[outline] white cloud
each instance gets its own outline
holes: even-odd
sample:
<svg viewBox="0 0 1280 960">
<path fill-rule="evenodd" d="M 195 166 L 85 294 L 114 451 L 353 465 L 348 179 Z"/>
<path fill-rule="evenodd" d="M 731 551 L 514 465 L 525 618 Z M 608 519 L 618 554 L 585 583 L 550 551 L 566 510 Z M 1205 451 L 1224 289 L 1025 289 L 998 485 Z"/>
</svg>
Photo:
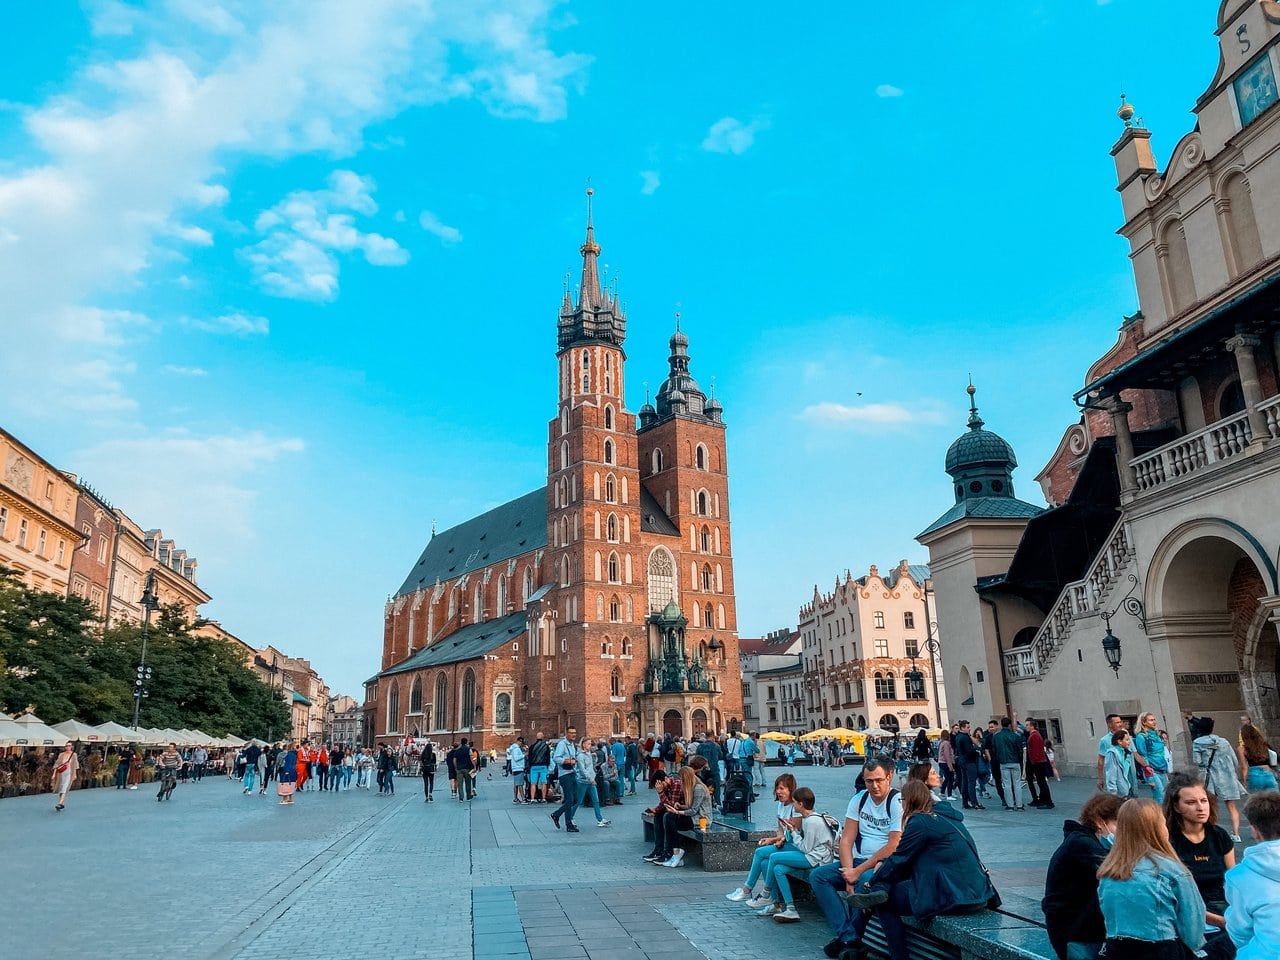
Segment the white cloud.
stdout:
<svg viewBox="0 0 1280 960">
<path fill-rule="evenodd" d="M 757 118 L 745 124 L 734 117 L 728 116 L 713 123 L 701 145 L 703 150 L 720 153 L 742 154 L 753 145 L 756 134 L 768 128 L 769 122 L 767 118 Z"/>
<path fill-rule="evenodd" d="M 883 98 L 894 98 L 903 96 L 904 92 L 900 87 L 885 83 L 876 87 L 875 92 L 878 97 Z"/>
<path fill-rule="evenodd" d="M 274 438 L 257 431 L 238 435 L 196 436 L 185 431 L 169 431 L 158 435 L 104 441 L 76 454 L 71 461 L 88 481 L 125 508 L 143 528 L 162 525 L 165 533 L 198 556 L 201 550 L 228 553 L 238 544 L 254 539 L 253 509 L 257 491 L 252 475 L 265 465 L 306 448 L 300 438 Z M 183 483 L 173 483 L 175 471 L 182 473 Z"/>
<path fill-rule="evenodd" d="M 646 196 L 651 195 L 660 187 L 661 183 L 659 173 L 654 170 L 645 170 L 640 172 L 640 176 L 642 180 L 641 193 Z"/>
<path fill-rule="evenodd" d="M 821 402 L 807 407 L 800 414 L 801 419 L 820 426 L 841 427 L 856 429 L 870 429 L 894 427 L 914 423 L 935 424 L 944 422 L 939 412 L 931 409 L 912 409 L 898 403 L 870 403 L 855 405 L 847 405 L 835 402 Z"/>
<path fill-rule="evenodd" d="M 379 209 L 371 196 L 375 186 L 373 180 L 342 169 L 331 174 L 327 190 L 294 192 L 256 218 L 255 228 L 265 236 L 260 242 L 241 251 L 264 290 L 274 296 L 325 301 L 337 296 L 340 267 L 337 255 L 360 252 L 371 266 L 399 266 L 407 262 L 410 254 L 393 239 L 371 232 L 363 232 L 355 226 L 355 214 L 372 215 Z"/>
<path fill-rule="evenodd" d="M 419 217 L 419 223 L 424 230 L 440 239 L 443 244 L 448 245 L 456 244 L 462 241 L 462 234 L 457 228 L 444 224 L 433 212 L 424 210 Z"/>
<path fill-rule="evenodd" d="M 191 367 L 166 364 L 163 368 L 165 372 L 169 373 L 176 376 L 191 377 L 203 377 L 207 375 L 207 371 L 199 367 Z"/>
<path fill-rule="evenodd" d="M 0 377 L 13 396 L 40 396 L 46 417 L 69 395 L 82 402 L 86 383 L 49 383 L 41 357 L 58 356 L 66 363 L 102 361 L 119 372 L 125 369 L 121 347 L 78 335 L 76 342 L 96 344 L 68 357 L 66 334 L 70 320 L 100 306 L 125 306 L 118 294 L 147 287 L 143 273 L 174 269 L 166 250 L 176 242 L 205 243 L 208 228 L 199 213 L 227 202 L 235 169 L 251 157 L 278 160 L 308 152 L 349 153 L 360 147 L 365 129 L 408 108 L 466 98 L 481 102 L 492 114 L 549 121 L 561 118 L 590 58 L 551 50 L 549 15 L 555 0 L 525 0 L 512 10 L 498 0 L 455 5 L 389 0 L 288 0 L 268 5 L 177 0 L 144 10 L 116 0 L 88 0 L 92 36 L 79 61 L 86 64 L 43 101 L 24 105 L 25 142 L 15 143 L 10 155 L 31 158 L 0 171 L 0 290 L 4 291 L 6 322 L 20 328 L 0 353 Z M 357 241 L 369 262 L 393 263 L 404 255 L 397 245 L 375 236 Z M 104 402 L 115 405 L 124 384 L 119 378 L 103 380 Z M 177 270 L 203 288 L 196 263 Z M 324 283 L 306 293 L 324 299 L 333 293 Z M 314 249 L 292 250 L 303 269 Z"/>
<path fill-rule="evenodd" d="M 182 324 L 208 333 L 244 337 L 269 334 L 269 321 L 264 317 L 246 314 L 238 310 L 211 318 L 182 318 Z"/>
</svg>

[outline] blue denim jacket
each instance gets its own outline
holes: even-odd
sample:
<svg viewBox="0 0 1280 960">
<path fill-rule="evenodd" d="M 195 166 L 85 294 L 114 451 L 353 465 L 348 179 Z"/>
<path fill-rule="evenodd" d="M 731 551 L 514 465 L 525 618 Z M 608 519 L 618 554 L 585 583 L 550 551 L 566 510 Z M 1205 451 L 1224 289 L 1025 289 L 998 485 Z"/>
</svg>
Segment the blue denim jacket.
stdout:
<svg viewBox="0 0 1280 960">
<path fill-rule="evenodd" d="M 1131 879 L 1127 882 L 1104 877 L 1099 884 L 1099 898 L 1108 937 L 1123 937 L 1155 942 L 1178 939 L 1195 952 L 1204 945 L 1205 905 L 1191 876 L 1181 863 L 1159 854 L 1139 861 Z"/>
</svg>

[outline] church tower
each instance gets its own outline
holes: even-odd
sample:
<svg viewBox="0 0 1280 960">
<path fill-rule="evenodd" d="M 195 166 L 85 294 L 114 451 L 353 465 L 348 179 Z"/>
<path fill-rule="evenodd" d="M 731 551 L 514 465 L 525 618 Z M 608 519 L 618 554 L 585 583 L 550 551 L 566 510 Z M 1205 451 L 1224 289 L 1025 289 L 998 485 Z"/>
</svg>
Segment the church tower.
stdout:
<svg viewBox="0 0 1280 960">
<path fill-rule="evenodd" d="M 551 668 L 540 672 L 543 716 L 564 726 L 568 721 L 597 732 L 609 729 L 613 700 L 633 678 L 613 676 L 615 664 L 632 673 L 631 650 L 643 634 L 644 600 L 643 569 L 640 547 L 640 489 L 635 417 L 624 408 L 624 377 L 626 317 L 617 296 L 602 288 L 598 267 L 600 248 L 595 239 L 591 208 L 592 191 L 588 189 L 588 214 L 577 303 L 565 291 L 558 322 L 558 408 L 548 432 L 547 538 L 557 643 L 547 660 Z M 546 708 L 554 702 L 563 705 L 555 718 Z"/>
</svg>

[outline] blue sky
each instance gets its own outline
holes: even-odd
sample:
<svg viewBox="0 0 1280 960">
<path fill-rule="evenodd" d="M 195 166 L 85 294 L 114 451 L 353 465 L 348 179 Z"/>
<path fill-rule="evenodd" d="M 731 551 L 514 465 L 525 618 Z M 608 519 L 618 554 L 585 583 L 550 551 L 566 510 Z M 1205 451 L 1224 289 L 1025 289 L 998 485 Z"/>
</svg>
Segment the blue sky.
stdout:
<svg viewBox="0 0 1280 960">
<path fill-rule="evenodd" d="M 379 664 L 383 604 L 416 559 L 435 519 L 443 529 L 543 483 L 545 429 L 555 407 L 555 320 L 565 271 L 578 271 L 587 177 L 595 188 L 597 237 L 629 309 L 627 397 L 633 411 L 662 380 L 673 312 L 682 311 L 696 377 L 726 405 L 741 636 L 794 624 L 798 606 L 844 571 L 927 558 L 912 537 L 952 503 L 942 455 L 964 426 L 970 373 L 985 420 L 1018 450 L 1017 493 L 1041 503 L 1035 476 L 1076 414 L 1070 396 L 1135 302 L 1109 149 L 1122 131 L 1114 112 L 1123 87 L 1152 131 L 1161 162 L 1194 121 L 1188 112 L 1217 66 L 1213 3 L 1128 1 L 981 5 L 818 4 L 779 20 L 775 3 L 305 2 L 263 5 L 174 0 L 159 4 L 9 5 L 0 39 L 0 423 L 62 468 L 81 474 L 146 527 L 159 526 L 200 561 L 199 581 L 215 597 L 206 612 L 246 640 L 309 657 L 337 691 L 354 693 Z"/>
</svg>

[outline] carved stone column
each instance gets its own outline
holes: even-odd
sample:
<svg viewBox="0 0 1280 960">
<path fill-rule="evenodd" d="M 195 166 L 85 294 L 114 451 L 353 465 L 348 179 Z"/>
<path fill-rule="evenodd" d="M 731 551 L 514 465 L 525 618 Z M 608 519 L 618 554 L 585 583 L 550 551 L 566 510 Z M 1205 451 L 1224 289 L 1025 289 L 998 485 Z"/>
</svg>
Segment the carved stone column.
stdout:
<svg viewBox="0 0 1280 960">
<path fill-rule="evenodd" d="M 1258 377 L 1254 350 L 1261 343 L 1257 336 L 1238 334 L 1226 342 L 1226 347 L 1235 357 L 1246 407 L 1247 415 L 1252 434 L 1252 444 L 1265 443 L 1269 438 L 1264 413 L 1258 408 L 1263 400 L 1260 383 Z"/>
<path fill-rule="evenodd" d="M 1131 463 L 1135 457 L 1135 452 L 1128 417 L 1134 406 L 1114 396 L 1107 401 L 1106 406 L 1111 417 L 1116 441 L 1116 463 L 1120 486 L 1122 503 L 1130 500 L 1136 495 L 1138 488 L 1135 475 Z"/>
</svg>

